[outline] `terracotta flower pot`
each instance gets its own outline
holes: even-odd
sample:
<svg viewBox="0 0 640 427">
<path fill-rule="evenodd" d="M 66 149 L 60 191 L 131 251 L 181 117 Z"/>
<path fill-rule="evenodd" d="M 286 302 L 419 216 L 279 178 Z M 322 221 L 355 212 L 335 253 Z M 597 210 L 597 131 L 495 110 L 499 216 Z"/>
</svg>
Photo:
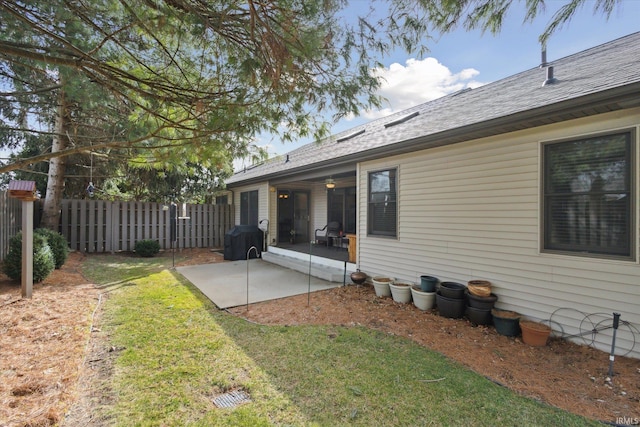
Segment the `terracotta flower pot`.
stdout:
<svg viewBox="0 0 640 427">
<path fill-rule="evenodd" d="M 521 320 L 520 323 L 520 327 L 522 331 L 522 336 L 523 342 L 529 345 L 534 346 L 546 346 L 549 336 L 551 332 L 551 328 L 547 325 L 542 323 L 525 320 Z"/>
</svg>

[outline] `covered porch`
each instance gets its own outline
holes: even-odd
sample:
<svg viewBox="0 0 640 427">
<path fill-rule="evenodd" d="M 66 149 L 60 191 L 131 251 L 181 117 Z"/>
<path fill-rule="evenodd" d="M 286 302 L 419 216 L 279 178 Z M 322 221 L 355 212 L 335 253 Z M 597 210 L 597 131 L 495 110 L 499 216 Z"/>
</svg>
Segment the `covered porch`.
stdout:
<svg viewBox="0 0 640 427">
<path fill-rule="evenodd" d="M 357 225 L 357 183 L 356 162 L 340 165 L 326 165 L 317 169 L 300 168 L 285 175 L 278 175 L 256 182 L 250 182 L 234 189 L 238 206 L 237 214 L 241 224 L 254 224 L 263 230 L 265 238 L 265 253 L 302 259 L 308 263 L 310 253 L 315 260 L 314 264 L 332 263 L 343 271 L 345 263 L 353 265 L 355 270 L 355 246 L 348 243 L 356 241 Z M 327 235 L 325 228 L 330 223 L 338 225 L 334 234 Z M 297 156 L 291 156 L 284 161 L 289 165 L 295 164 Z M 350 260 L 348 247 L 353 246 Z M 320 240 L 323 244 L 312 243 Z"/>
<path fill-rule="evenodd" d="M 351 171 L 333 174 L 324 174 L 312 177 L 301 175 L 284 180 L 269 181 L 269 203 L 270 237 L 267 244 L 300 252 L 309 253 L 309 243 L 321 239 L 326 242 L 326 230 L 322 230 L 330 223 L 338 225 L 337 235 L 343 237 L 330 239 L 327 245 L 314 245 L 311 250 L 332 259 L 348 259 L 348 242 L 346 238 L 348 234 L 355 235 L 357 231 L 356 222 L 357 213 L 356 186 L 356 170 Z"/>
<path fill-rule="evenodd" d="M 356 170 L 352 167 L 341 171 L 331 170 L 320 173 L 307 171 L 288 177 L 269 182 L 269 214 L 270 222 L 267 252 L 262 255 L 266 261 L 290 268 L 331 282 L 348 283 L 350 273 L 356 271 L 355 252 L 350 263 L 347 234 L 356 235 Z M 323 229 L 330 222 L 340 223 L 338 238 L 326 238 Z"/>
</svg>

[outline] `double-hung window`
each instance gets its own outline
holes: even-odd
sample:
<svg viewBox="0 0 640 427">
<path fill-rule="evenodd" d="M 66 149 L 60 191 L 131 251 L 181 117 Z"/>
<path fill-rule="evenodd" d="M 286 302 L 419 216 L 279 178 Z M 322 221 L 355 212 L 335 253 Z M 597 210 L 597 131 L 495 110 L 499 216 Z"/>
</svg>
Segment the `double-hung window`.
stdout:
<svg viewBox="0 0 640 427">
<path fill-rule="evenodd" d="M 240 195 L 240 220 L 242 225 L 258 225 L 258 193 L 257 189 L 252 191 L 242 192 Z"/>
<path fill-rule="evenodd" d="M 631 260 L 634 256 L 633 241 L 635 243 L 633 181 L 634 162 L 633 151 L 634 132 L 627 131 L 561 142 L 543 144 L 543 250 L 547 251 L 589 256 L 600 256 Z"/>
<path fill-rule="evenodd" d="M 368 177 L 368 235 L 374 235 L 397 237 L 397 169 L 389 169 L 374 172 L 369 172 Z"/>
</svg>

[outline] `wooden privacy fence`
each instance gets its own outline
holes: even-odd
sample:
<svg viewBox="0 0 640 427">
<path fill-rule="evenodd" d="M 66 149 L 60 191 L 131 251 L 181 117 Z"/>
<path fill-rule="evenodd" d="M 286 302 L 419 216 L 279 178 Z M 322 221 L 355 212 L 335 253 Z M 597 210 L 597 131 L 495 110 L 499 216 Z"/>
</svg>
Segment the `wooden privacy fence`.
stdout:
<svg viewBox="0 0 640 427">
<path fill-rule="evenodd" d="M 62 206 L 60 230 L 67 240 L 71 249 L 88 252 L 112 252 L 133 250 L 137 241 L 147 239 L 157 240 L 164 250 L 174 246 L 178 248 L 211 247 L 224 247 L 224 233 L 234 226 L 233 205 L 186 205 L 184 213 L 180 205 L 178 211 L 181 216 L 177 221 L 177 239 L 173 246 L 171 241 L 170 218 L 169 210 L 163 209 L 163 204 L 140 202 L 113 202 L 97 200 L 62 200 Z M 20 231 L 22 225 L 21 218 L 21 201 L 8 197 L 7 191 L 0 191 L 0 261 L 5 259 L 9 248 L 9 240 Z"/>
<path fill-rule="evenodd" d="M 71 249 L 87 252 L 112 252 L 133 250 L 137 241 L 146 239 L 157 240 L 163 249 L 171 249 L 170 211 L 161 204 L 145 202 L 113 202 L 97 200 L 62 200 L 61 232 L 70 244 Z M 214 247 L 224 247 L 224 233 L 234 226 L 233 209 L 232 205 L 186 205 L 183 213 L 181 204 L 177 213 L 182 216 L 177 220 L 177 240 L 173 246 L 179 248 Z"/>
<path fill-rule="evenodd" d="M 8 252 L 9 246 L 9 240 L 20 231 L 22 224 L 22 208 L 20 200 L 8 197 L 8 191 L 0 191 L 0 261 L 4 260 Z"/>
</svg>

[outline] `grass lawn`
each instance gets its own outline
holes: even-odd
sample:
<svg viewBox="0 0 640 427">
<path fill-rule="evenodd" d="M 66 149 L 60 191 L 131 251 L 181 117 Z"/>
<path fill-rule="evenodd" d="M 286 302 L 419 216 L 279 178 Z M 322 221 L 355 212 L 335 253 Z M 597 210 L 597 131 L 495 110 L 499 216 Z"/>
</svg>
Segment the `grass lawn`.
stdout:
<svg viewBox="0 0 640 427">
<path fill-rule="evenodd" d="M 599 425 L 580 417 L 520 396 L 408 340 L 365 329 L 330 326 L 261 326 L 244 321 L 219 310 L 178 274 L 168 269 L 161 258 L 144 259 L 113 256 L 91 256 L 85 261 L 84 274 L 104 286 L 110 296 L 104 303 L 103 331 L 110 333 L 110 344 L 118 350 L 111 387 L 116 398 L 115 405 L 105 409 L 117 425 L 208 426 L 312 425 L 325 426 L 348 425 L 387 426 L 460 425 L 470 426 Z M 211 402 L 215 396 L 232 390 L 244 390 L 251 397 L 251 402 L 227 409 L 219 409 Z"/>
</svg>

